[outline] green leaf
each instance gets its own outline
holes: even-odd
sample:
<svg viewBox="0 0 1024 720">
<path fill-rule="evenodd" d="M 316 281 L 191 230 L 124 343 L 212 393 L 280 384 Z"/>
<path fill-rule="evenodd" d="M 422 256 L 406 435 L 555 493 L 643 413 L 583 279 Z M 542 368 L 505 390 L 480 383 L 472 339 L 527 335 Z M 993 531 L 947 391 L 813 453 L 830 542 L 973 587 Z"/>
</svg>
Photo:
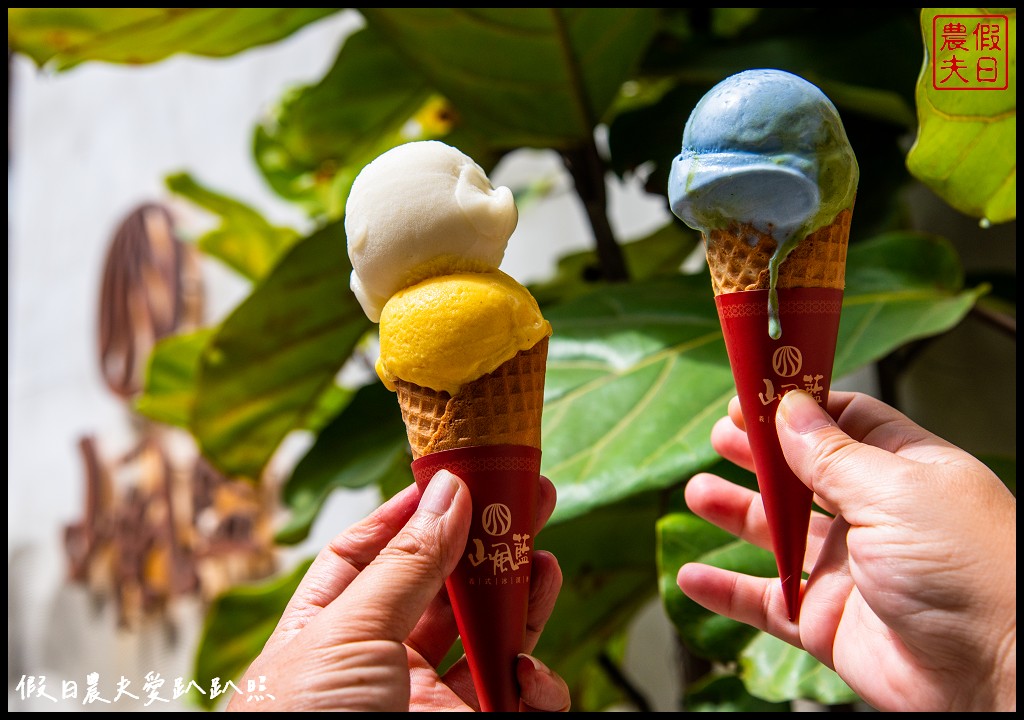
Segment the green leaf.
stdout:
<svg viewBox="0 0 1024 720">
<path fill-rule="evenodd" d="M 686 710 L 692 712 L 787 712 L 790 708 L 790 702 L 772 703 L 753 696 L 748 692 L 740 679 L 734 675 L 713 675 L 686 686 Z"/>
<path fill-rule="evenodd" d="M 236 682 L 262 650 L 277 624 L 286 606 L 312 562 L 312 557 L 299 564 L 292 572 L 262 584 L 238 586 L 217 597 L 212 603 L 207 613 L 195 660 L 193 678 L 202 687 L 211 687 L 212 678 L 219 678 L 222 686 L 229 680 Z M 199 704 L 206 709 L 212 709 L 216 701 L 210 699 L 208 695 L 200 695 Z"/>
<path fill-rule="evenodd" d="M 919 129 L 917 138 L 907 157 L 909 171 L 957 210 L 993 223 L 1005 222 L 1016 218 L 1016 9 L 1003 9 L 998 13 L 1007 15 L 1009 24 L 1005 45 L 1009 53 L 1008 88 L 1001 90 L 942 90 L 935 87 L 947 67 L 952 53 L 933 51 L 933 19 L 938 15 L 957 13 L 984 15 L 994 11 L 978 8 L 956 9 L 924 8 L 921 13 L 921 28 L 926 49 L 924 64 L 916 88 Z"/>
<path fill-rule="evenodd" d="M 302 418 L 301 427 L 314 433 L 319 433 L 321 429 L 343 410 L 352 400 L 354 393 L 352 389 L 336 384 L 332 384 L 321 394 L 315 404 Z"/>
<path fill-rule="evenodd" d="M 8 8 L 10 50 L 28 55 L 41 67 L 47 64 L 56 70 L 66 70 L 88 60 L 133 64 L 157 62 L 177 53 L 187 53 L 215 57 L 225 57 L 253 47 L 278 41 L 306 25 L 336 12 L 338 8 Z"/>
<path fill-rule="evenodd" d="M 793 699 L 806 699 L 829 705 L 844 704 L 858 701 L 857 696 L 836 673 L 823 665 L 808 654 L 766 633 L 760 633 L 756 639 L 748 645 L 740 656 L 741 676 L 748 691 L 754 696 L 773 702 L 783 702 Z"/>
<path fill-rule="evenodd" d="M 181 427 L 188 428 L 194 402 L 195 376 L 201 352 L 216 330 L 205 328 L 191 333 L 164 338 L 156 344 L 149 358 L 143 392 L 136 402 L 136 409 L 142 414 L 156 421 Z"/>
<path fill-rule="evenodd" d="M 711 427 L 724 414 L 735 391 L 708 278 L 705 274 L 606 287 L 545 311 L 554 328 L 549 354 L 543 433 L 544 453 L 542 470 L 558 487 L 559 503 L 551 522 L 558 522 L 636 493 L 665 487 L 704 468 L 716 459 L 709 440 Z M 895 234 L 849 248 L 847 285 L 833 377 L 838 379 L 911 340 L 949 330 L 961 320 L 983 289 L 962 291 L 956 257 L 948 242 L 911 234 Z"/>
<path fill-rule="evenodd" d="M 607 664 L 614 663 L 617 668 L 622 668 L 627 642 L 628 629 L 621 631 L 604 645 L 601 661 L 593 661 L 580 672 L 571 688 L 572 693 L 571 706 L 574 712 L 600 712 L 615 704 L 629 703 L 630 699 L 625 693 L 618 678 L 611 678 Z"/>
<path fill-rule="evenodd" d="M 708 659 L 729 660 L 735 657 L 757 632 L 754 628 L 710 612 L 685 596 L 678 587 L 676 580 L 679 568 L 686 563 L 698 562 L 761 577 L 778 576 L 775 561 L 771 553 L 739 540 L 732 535 L 689 513 L 673 513 L 664 516 L 657 522 L 659 587 L 665 609 L 686 644 L 695 654 Z"/>
<path fill-rule="evenodd" d="M 284 252 L 300 238 L 299 233 L 290 228 L 273 226 L 257 212 L 245 204 L 213 191 L 199 184 L 187 172 L 167 176 L 165 183 L 171 191 L 184 197 L 221 218 L 222 222 L 218 228 L 201 236 L 198 241 L 198 247 L 207 254 L 217 258 L 250 280 L 258 280 L 264 276 Z"/>
<path fill-rule="evenodd" d="M 984 285 L 964 291 L 962 270 L 955 252 L 949 242 L 941 238 L 910 233 L 892 233 L 849 248 L 847 284 L 833 376 L 838 378 L 882 357 L 893 349 L 914 340 L 942 333 L 955 327 L 987 289 Z"/>
<path fill-rule="evenodd" d="M 287 433 L 301 425 L 371 325 L 348 288 L 350 270 L 342 227 L 334 222 L 294 245 L 243 303 L 231 313 L 202 352 L 191 429 L 207 458 L 226 475 L 256 478 Z"/>
<path fill-rule="evenodd" d="M 305 539 L 324 502 L 333 490 L 341 488 L 358 488 L 373 484 L 400 483 L 403 487 L 411 482 L 410 455 L 403 421 L 395 395 L 378 382 L 360 388 L 353 399 L 337 417 L 322 429 L 314 445 L 297 464 L 282 490 L 282 503 L 292 512 L 289 521 L 276 535 L 277 542 L 295 543 Z"/>
<path fill-rule="evenodd" d="M 273 189 L 285 198 L 299 203 L 312 214 L 338 218 L 343 214 L 349 188 L 359 170 L 378 155 L 396 145 L 437 133 L 446 125 L 438 119 L 432 122 L 429 114 L 443 112 L 443 104 L 428 101 L 430 90 L 421 77 L 408 71 L 405 61 L 370 29 L 363 29 L 350 36 L 343 45 L 332 67 L 317 84 L 299 88 L 288 94 L 274 113 L 256 128 L 254 150 L 258 166 Z M 419 119 L 418 132 L 409 135 L 408 123 L 415 115 Z"/>
<path fill-rule="evenodd" d="M 369 25 L 409 60 L 409 64 L 455 105 L 463 123 L 498 147 L 567 147 L 592 138 L 592 133 L 645 50 L 655 28 L 657 10 L 641 8 L 429 8 L 361 9 Z"/>
<path fill-rule="evenodd" d="M 637 611 L 650 599 L 655 591 L 654 540 L 654 523 L 658 514 L 657 498 L 651 494 L 607 507 L 565 523 L 546 526 L 537 536 L 536 547 L 553 553 L 558 559 L 563 575 L 563 583 L 557 604 L 535 651 L 573 687 L 611 640 L 624 630 Z"/>
</svg>

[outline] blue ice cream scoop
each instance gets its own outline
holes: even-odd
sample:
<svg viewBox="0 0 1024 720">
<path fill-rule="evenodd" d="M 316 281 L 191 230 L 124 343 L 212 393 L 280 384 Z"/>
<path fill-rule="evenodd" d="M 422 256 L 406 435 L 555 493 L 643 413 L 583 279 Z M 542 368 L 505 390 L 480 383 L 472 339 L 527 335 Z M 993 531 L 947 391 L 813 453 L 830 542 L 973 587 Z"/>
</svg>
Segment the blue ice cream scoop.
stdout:
<svg viewBox="0 0 1024 720">
<path fill-rule="evenodd" d="M 773 238 L 777 245 L 770 264 L 773 303 L 779 265 L 801 240 L 832 221 L 842 210 L 853 207 L 859 176 L 857 162 L 836 108 L 817 86 L 793 74 L 775 69 L 756 69 L 730 76 L 711 89 L 698 103 L 685 125 L 681 152 L 672 162 L 668 190 L 671 210 L 689 226 L 710 237 L 712 231 L 737 223 L 750 225 Z"/>
</svg>

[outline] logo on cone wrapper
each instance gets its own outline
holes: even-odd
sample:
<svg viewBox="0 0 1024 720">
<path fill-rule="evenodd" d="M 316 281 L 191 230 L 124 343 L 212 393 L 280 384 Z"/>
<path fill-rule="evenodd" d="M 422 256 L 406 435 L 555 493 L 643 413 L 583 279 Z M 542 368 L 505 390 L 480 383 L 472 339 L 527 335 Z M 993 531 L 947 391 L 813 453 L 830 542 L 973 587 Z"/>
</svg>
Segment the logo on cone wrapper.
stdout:
<svg viewBox="0 0 1024 720">
<path fill-rule="evenodd" d="M 473 505 L 473 515 L 465 552 L 446 584 L 481 707 L 485 711 L 518 711 L 519 691 L 515 676 L 516 656 L 524 651 L 534 526 L 539 489 L 540 449 L 515 445 L 495 445 L 453 449 L 423 456 L 412 462 L 414 476 L 420 488 L 424 488 L 438 470 L 445 469 L 460 477 L 468 486 Z"/>
<path fill-rule="evenodd" d="M 795 375 L 802 369 L 802 354 L 797 347 L 787 345 L 779 348 L 774 352 L 772 360 L 773 367 L 776 373 L 782 377 L 790 377 Z"/>
<path fill-rule="evenodd" d="M 716 303 L 744 420 L 790 618 L 794 620 L 798 612 L 800 584 L 813 493 L 790 470 L 779 444 L 774 417 L 781 397 L 790 390 L 805 390 L 823 405 L 827 399 L 831 380 L 842 300 L 842 291 L 822 288 L 789 288 L 778 290 L 780 319 L 785 341 L 772 339 L 767 331 L 767 291 L 750 291 L 718 295 Z"/>
<path fill-rule="evenodd" d="M 483 528 L 489 535 L 496 536 L 504 535 L 509 532 L 511 525 L 511 512 L 507 505 L 500 503 L 495 503 L 485 507 L 481 515 Z"/>
</svg>

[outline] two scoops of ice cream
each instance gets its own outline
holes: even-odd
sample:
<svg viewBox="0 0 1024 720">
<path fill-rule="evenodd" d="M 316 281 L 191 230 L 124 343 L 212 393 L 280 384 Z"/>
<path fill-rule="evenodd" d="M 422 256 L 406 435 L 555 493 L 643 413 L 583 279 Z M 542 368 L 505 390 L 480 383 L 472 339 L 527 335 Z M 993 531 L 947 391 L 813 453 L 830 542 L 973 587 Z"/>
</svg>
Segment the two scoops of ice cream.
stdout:
<svg viewBox="0 0 1024 720">
<path fill-rule="evenodd" d="M 510 189 L 493 187 L 481 167 L 460 151 L 436 140 L 399 145 L 368 164 L 355 179 L 346 208 L 345 226 L 352 268 L 351 288 L 371 321 L 379 322 L 380 355 L 375 367 L 384 385 L 397 394 L 414 459 L 411 470 L 422 487 L 442 468 L 457 474 L 469 487 L 474 510 L 467 549 L 446 585 L 482 710 L 515 712 L 520 706 L 514 668 L 518 654 L 524 651 L 534 526 L 539 485 L 541 422 L 548 340 L 552 330 L 528 289 L 498 269 L 519 215 Z"/>
<path fill-rule="evenodd" d="M 402 144 L 374 160 L 356 176 L 344 218 L 352 269 L 351 287 L 371 321 L 380 322 L 380 355 L 375 368 L 386 387 L 398 393 L 415 458 L 465 445 L 524 444 L 539 448 L 546 341 L 552 330 L 529 291 L 499 268 L 510 236 L 517 225 L 518 213 L 511 191 L 505 187 L 493 188 L 484 171 L 462 152 L 436 140 Z"/>
</svg>

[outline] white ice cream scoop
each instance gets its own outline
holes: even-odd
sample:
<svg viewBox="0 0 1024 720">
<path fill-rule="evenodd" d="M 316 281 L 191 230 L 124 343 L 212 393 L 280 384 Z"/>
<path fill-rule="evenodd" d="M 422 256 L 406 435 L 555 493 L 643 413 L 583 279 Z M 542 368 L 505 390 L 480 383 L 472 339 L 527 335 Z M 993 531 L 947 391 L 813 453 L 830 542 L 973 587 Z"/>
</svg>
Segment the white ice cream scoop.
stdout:
<svg viewBox="0 0 1024 720">
<path fill-rule="evenodd" d="M 511 190 L 506 187 L 494 188 L 480 166 L 457 149 L 438 141 L 418 141 L 395 147 L 369 163 L 355 179 L 347 203 L 344 223 L 352 267 L 351 288 L 371 321 L 378 322 L 382 308 L 396 292 L 427 276 L 500 265 L 510 236 L 517 225 L 518 213 Z"/>
</svg>

